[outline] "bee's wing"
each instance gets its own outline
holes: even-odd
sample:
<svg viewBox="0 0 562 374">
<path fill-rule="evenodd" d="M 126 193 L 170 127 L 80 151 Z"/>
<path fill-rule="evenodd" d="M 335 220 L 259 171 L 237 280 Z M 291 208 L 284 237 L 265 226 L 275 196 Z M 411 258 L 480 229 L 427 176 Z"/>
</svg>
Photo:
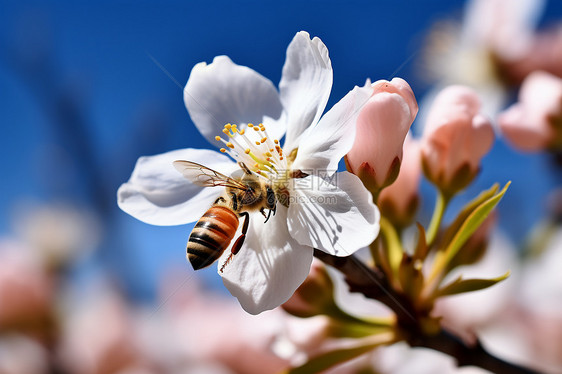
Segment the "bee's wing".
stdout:
<svg viewBox="0 0 562 374">
<path fill-rule="evenodd" d="M 196 185 L 203 187 L 223 186 L 245 190 L 248 188 L 245 185 L 238 181 L 221 173 L 209 168 L 191 161 L 178 160 L 173 162 L 174 167 L 186 178 Z"/>
</svg>

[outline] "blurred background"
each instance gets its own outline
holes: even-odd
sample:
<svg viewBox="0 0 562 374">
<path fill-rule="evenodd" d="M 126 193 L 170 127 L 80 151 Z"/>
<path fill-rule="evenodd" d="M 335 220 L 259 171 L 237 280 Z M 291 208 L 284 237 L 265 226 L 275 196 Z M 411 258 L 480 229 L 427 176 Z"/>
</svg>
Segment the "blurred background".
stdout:
<svg viewBox="0 0 562 374">
<path fill-rule="evenodd" d="M 422 127 L 424 98 L 446 80 L 427 66 L 441 55 L 429 56 L 431 35 L 444 24 L 462 27 L 466 1 L 430 0 L 415 2 L 366 1 L 209 1 L 116 1 L 81 2 L 59 1 L 1 1 L 0 6 L 0 118 L 3 133 L 0 137 L 0 257 L 0 276 L 9 280 L 7 289 L 23 298 L 36 297 L 34 311 L 46 304 L 39 331 L 0 339 L 0 363 L 14 349 L 22 349 L 39 363 L 46 358 L 50 372 L 71 372 L 76 365 L 59 358 L 80 348 L 81 335 L 71 328 L 86 320 L 126 339 L 131 337 L 122 324 L 110 318 L 127 320 L 129 311 L 146 315 L 143 329 L 165 316 L 169 306 L 182 304 L 199 292 L 226 293 L 214 266 L 195 275 L 185 259 L 185 245 L 192 226 L 158 227 L 145 224 L 117 209 L 116 190 L 129 178 L 138 157 L 181 148 L 211 148 L 192 123 L 183 103 L 182 91 L 192 67 L 200 61 L 211 62 L 215 55 L 227 55 L 238 64 L 248 66 L 278 84 L 287 46 L 296 32 L 302 29 L 322 39 L 329 49 L 335 78 L 328 108 L 365 79 L 378 80 L 398 76 L 408 80 L 422 108 L 413 132 Z M 514 182 L 498 210 L 498 225 L 520 249 L 535 225 L 549 212 L 548 196 L 560 184 L 562 174 L 551 153 L 521 154 L 499 137 L 492 151 L 484 159 L 482 172 L 475 183 L 454 202 L 459 205 L 495 182 Z M 547 29 L 562 19 L 562 2 L 549 0 L 531 17 L 538 30 Z M 434 200 L 433 190 L 425 185 L 420 221 L 427 222 Z M 492 117 L 516 98 L 518 88 L 506 87 L 504 101 L 489 109 Z M 97 321 L 86 313 L 93 304 L 112 316 Z M 81 373 L 113 373 L 128 365 L 116 364 Z M 0 320 L 6 305 L 7 296 L 0 296 Z M 0 364 L 0 373 L 18 372 L 5 365 Z M 150 372 L 173 372 L 154 366 Z M 28 326 L 25 321 L 15 321 L 15 326 Z M 63 339 L 53 331 L 65 331 Z M 135 355 L 124 352 L 125 360 Z"/>
</svg>

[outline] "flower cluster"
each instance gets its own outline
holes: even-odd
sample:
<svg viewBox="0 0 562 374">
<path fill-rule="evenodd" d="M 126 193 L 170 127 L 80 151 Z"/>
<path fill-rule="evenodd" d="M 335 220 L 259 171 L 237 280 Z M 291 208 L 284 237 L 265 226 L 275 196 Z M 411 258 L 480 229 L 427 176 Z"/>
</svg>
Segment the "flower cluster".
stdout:
<svg viewBox="0 0 562 374">
<path fill-rule="evenodd" d="M 184 90 L 184 102 L 197 129 L 218 151 L 188 148 L 139 159 L 128 182 L 118 189 L 119 208 L 145 222 L 161 226 L 196 222 L 187 245 L 187 256 L 196 271 L 218 260 L 218 272 L 227 288 L 250 315 L 281 306 L 288 315 L 319 321 L 314 342 L 277 341 L 276 353 L 283 365 L 290 363 L 290 373 L 317 372 L 362 356 L 380 346 L 401 342 L 442 351 L 457 358 L 461 366 L 473 360 L 485 369 L 517 368 L 482 350 L 474 330 L 453 322 L 447 308 L 447 297 L 485 289 L 504 281 L 511 273 L 507 266 L 494 268 L 495 274 L 471 278 L 459 270 L 486 257 L 495 222 L 494 209 L 506 193 L 509 181 L 501 188 L 497 183 L 467 202 L 447 223 L 444 218 L 452 200 L 478 177 L 484 156 L 491 150 L 495 139 L 493 124 L 497 119 L 506 138 L 524 150 L 559 150 L 562 143 L 562 85 L 559 78 L 540 71 L 528 75 L 520 91 L 519 101 L 496 118 L 487 115 L 478 90 L 465 85 L 448 85 L 436 92 L 423 117 L 417 119 L 418 103 L 411 86 L 401 78 L 381 80 L 354 88 L 324 114 L 332 84 L 332 69 L 327 49 L 320 39 L 302 31 L 290 42 L 278 90 L 269 80 L 249 68 L 237 65 L 225 56 L 216 57 L 211 64 L 201 63 L 193 68 Z M 365 317 L 347 309 L 336 295 L 342 284 L 385 307 L 385 314 L 371 313 Z M 423 174 L 435 189 L 435 206 L 430 222 L 415 222 L 420 204 L 420 182 Z M 501 44 L 494 39 L 487 45 L 503 63 L 519 57 L 527 48 L 523 38 L 518 51 L 500 49 Z M 409 130 L 416 119 L 423 132 L 418 138 Z M 344 159 L 348 171 L 337 171 L 340 160 Z"/>
</svg>

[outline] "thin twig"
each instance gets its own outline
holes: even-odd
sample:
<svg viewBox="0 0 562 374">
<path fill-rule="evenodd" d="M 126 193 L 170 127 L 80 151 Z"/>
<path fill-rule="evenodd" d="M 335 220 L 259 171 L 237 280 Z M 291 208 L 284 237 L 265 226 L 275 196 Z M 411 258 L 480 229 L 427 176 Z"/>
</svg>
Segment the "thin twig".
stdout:
<svg viewBox="0 0 562 374">
<path fill-rule="evenodd" d="M 423 347 L 433 349 L 454 357 L 457 361 L 458 366 L 477 366 L 495 373 L 531 374 L 539 372 L 507 362 L 492 355 L 486 351 L 479 341 L 472 345 L 468 345 L 444 329 L 433 335 L 424 334 L 416 318 L 417 313 L 408 299 L 391 288 L 383 272 L 378 269 L 369 267 L 353 255 L 346 257 L 337 257 L 315 249 L 314 256 L 343 273 L 351 292 L 358 292 L 369 298 L 377 300 L 383 303 L 393 310 L 397 317 L 397 323 L 406 333 L 405 338 L 411 347 Z"/>
</svg>

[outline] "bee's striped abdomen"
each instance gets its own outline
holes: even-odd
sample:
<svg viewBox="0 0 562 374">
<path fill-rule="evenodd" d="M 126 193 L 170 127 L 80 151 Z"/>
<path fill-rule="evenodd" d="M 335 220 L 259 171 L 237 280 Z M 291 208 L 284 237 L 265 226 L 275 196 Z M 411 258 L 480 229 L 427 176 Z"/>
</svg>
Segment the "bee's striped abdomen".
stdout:
<svg viewBox="0 0 562 374">
<path fill-rule="evenodd" d="M 238 215 L 231 210 L 223 206 L 212 206 L 199 220 L 196 224 L 189 238 L 187 246 L 187 257 L 195 271 L 210 265 L 218 259 L 229 245 L 237 230 L 239 224 Z"/>
</svg>

